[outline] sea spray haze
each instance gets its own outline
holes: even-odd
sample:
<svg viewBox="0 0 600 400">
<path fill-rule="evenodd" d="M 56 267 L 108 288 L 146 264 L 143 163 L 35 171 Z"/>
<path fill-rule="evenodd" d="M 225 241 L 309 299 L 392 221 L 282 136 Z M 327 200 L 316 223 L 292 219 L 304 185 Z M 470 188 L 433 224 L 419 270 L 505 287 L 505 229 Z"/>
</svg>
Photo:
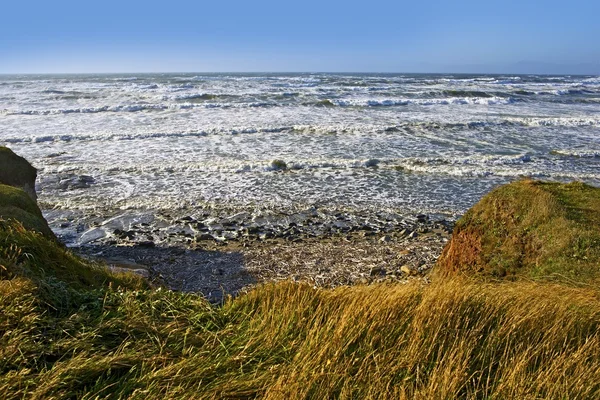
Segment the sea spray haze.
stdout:
<svg viewBox="0 0 600 400">
<path fill-rule="evenodd" d="M 5 75 L 0 77 L 0 141 L 32 161 L 39 170 L 38 193 L 45 208 L 96 209 L 173 209 L 183 206 L 198 207 L 206 202 L 234 208 L 255 207 L 284 209 L 311 206 L 374 210 L 391 209 L 404 213 L 462 213 L 492 187 L 523 175 L 561 181 L 577 179 L 596 185 L 600 184 L 600 77 L 590 76 L 549 76 L 350 74 L 142 74 L 134 75 Z M 274 159 L 283 161 L 287 168 L 273 168 Z"/>
</svg>

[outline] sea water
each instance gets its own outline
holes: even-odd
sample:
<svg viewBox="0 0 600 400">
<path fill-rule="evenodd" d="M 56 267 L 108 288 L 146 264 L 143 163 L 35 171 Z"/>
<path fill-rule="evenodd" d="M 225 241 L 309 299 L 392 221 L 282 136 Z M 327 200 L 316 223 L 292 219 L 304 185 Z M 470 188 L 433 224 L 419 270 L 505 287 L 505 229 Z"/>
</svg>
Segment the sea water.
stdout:
<svg viewBox="0 0 600 400">
<path fill-rule="evenodd" d="M 38 170 L 37 191 L 45 210 L 126 210 L 143 215 L 152 211 L 216 207 L 285 210 L 306 207 L 342 208 L 360 210 L 391 210 L 404 214 L 427 213 L 459 215 L 495 186 L 524 176 L 559 181 L 579 180 L 600 186 L 600 76 L 359 74 L 177 74 L 0 76 L 0 142 L 31 161 Z"/>
</svg>

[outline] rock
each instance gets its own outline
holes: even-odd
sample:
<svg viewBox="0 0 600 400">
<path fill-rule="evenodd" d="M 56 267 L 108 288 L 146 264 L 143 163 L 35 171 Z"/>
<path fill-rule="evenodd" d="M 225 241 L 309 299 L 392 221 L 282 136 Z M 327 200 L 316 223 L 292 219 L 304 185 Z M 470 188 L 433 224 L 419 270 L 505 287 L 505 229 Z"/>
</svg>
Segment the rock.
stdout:
<svg viewBox="0 0 600 400">
<path fill-rule="evenodd" d="M 280 171 L 287 170 L 288 167 L 285 161 L 278 159 L 276 159 L 272 161 L 270 167 L 271 170 Z"/>
<path fill-rule="evenodd" d="M 153 241 L 147 240 L 149 241 L 145 241 L 137 242 L 136 245 L 140 247 L 149 248 L 155 247 L 155 243 Z"/>
<path fill-rule="evenodd" d="M 0 146 L 0 183 L 22 189 L 26 193 L 35 201 L 37 200 L 37 195 L 35 189 L 35 183 L 37 175 L 37 170 L 25 159 L 17 155 L 9 148 Z"/>
<path fill-rule="evenodd" d="M 68 190 L 81 189 L 89 188 L 91 184 L 95 183 L 95 179 L 93 177 L 86 175 L 80 175 L 78 176 L 70 176 L 66 178 L 61 179 L 59 183 L 59 187 L 64 190 Z"/>
<path fill-rule="evenodd" d="M 78 240 L 79 244 L 85 244 L 105 237 L 106 236 L 106 232 L 104 229 L 100 228 L 92 228 L 83 233 Z"/>
<path fill-rule="evenodd" d="M 243 231 L 245 235 L 248 235 L 255 234 L 259 233 L 259 227 L 255 225 L 249 225 L 251 226 L 247 226 Z"/>
<path fill-rule="evenodd" d="M 403 265 L 400 269 L 404 274 L 410 276 L 414 274 L 415 272 L 411 267 L 407 265 Z"/>
<path fill-rule="evenodd" d="M 214 237 L 210 234 L 206 233 L 202 233 L 200 234 L 195 236 L 195 240 L 197 241 L 204 240 L 212 240 L 213 238 Z"/>
<path fill-rule="evenodd" d="M 109 266 L 109 268 L 112 272 L 121 273 L 131 273 L 139 275 L 147 279 L 149 278 L 149 271 L 143 268 L 132 268 L 113 266 Z"/>
<path fill-rule="evenodd" d="M 382 237 L 379 240 L 380 242 L 385 243 L 389 242 L 393 239 L 388 235 L 386 235 Z"/>
<path fill-rule="evenodd" d="M 364 162 L 365 167 L 370 168 L 376 167 L 379 165 L 380 161 L 381 160 L 375 159 L 369 159 Z"/>
<path fill-rule="evenodd" d="M 430 218 L 426 215 L 424 214 L 420 214 L 416 216 L 417 220 L 420 222 L 424 222 L 428 220 Z"/>
<path fill-rule="evenodd" d="M 370 276 L 384 276 L 386 275 L 386 271 L 385 268 L 381 267 L 375 267 L 370 270 Z"/>
<path fill-rule="evenodd" d="M 407 236 L 412 239 L 418 237 L 418 233 L 415 231 L 412 232 Z"/>
</svg>

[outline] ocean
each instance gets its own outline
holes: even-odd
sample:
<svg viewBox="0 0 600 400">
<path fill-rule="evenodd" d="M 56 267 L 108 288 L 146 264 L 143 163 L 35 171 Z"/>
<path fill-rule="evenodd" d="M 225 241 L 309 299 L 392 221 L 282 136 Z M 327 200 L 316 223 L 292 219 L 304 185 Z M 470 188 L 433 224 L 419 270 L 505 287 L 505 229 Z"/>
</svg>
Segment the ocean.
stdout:
<svg viewBox="0 0 600 400">
<path fill-rule="evenodd" d="M 457 218 L 494 186 L 524 177 L 563 181 L 578 180 L 600 186 L 600 76 L 583 76 L 396 74 L 172 74 L 70 75 L 0 75 L 0 142 L 31 161 L 38 170 L 38 198 L 56 231 L 67 213 L 89 223 L 91 216 L 148 215 L 183 210 L 190 215 L 205 209 L 258 210 L 288 214 L 309 208 L 364 213 L 386 211 L 405 215 L 428 214 Z M 76 239 L 87 226 L 72 231 Z"/>
</svg>

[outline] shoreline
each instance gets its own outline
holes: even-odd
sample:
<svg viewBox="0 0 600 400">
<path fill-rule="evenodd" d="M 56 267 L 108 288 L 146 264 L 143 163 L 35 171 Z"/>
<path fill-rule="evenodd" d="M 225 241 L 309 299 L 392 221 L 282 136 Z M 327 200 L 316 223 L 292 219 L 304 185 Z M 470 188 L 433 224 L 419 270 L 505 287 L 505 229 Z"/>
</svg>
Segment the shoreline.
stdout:
<svg viewBox="0 0 600 400">
<path fill-rule="evenodd" d="M 207 212 L 202 210 L 186 213 L 181 210 L 155 215 L 149 213 L 124 211 L 116 215 L 69 221 L 59 215 L 65 210 L 46 210 L 44 214 L 61 240 L 65 240 L 64 231 L 80 230 L 77 237 L 84 239 L 69 245 L 72 250 L 84 257 L 104 262 L 115 270 L 124 269 L 139 273 L 175 291 L 200 292 L 212 303 L 220 303 L 228 295 L 236 295 L 258 284 L 283 280 L 306 282 L 316 287 L 330 287 L 378 282 L 405 282 L 416 279 L 428 282 L 427 276 L 450 236 L 455 221 L 443 219 L 433 219 L 423 213 L 416 216 L 385 212 L 330 212 L 314 207 L 297 213 L 267 212 L 260 210 L 232 214 L 227 210 Z"/>
</svg>

